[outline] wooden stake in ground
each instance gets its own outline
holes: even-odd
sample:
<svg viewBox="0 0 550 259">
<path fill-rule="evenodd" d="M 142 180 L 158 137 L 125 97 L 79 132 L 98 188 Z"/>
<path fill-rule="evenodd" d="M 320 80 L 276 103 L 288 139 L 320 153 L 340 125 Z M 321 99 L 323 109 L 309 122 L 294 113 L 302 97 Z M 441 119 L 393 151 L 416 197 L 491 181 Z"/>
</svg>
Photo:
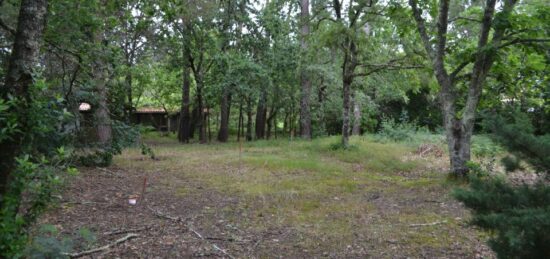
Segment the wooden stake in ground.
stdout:
<svg viewBox="0 0 550 259">
<path fill-rule="evenodd" d="M 147 182 L 147 176 L 144 176 L 142 191 L 141 196 L 141 200 L 144 204 L 145 198 L 145 194 Z"/>
</svg>

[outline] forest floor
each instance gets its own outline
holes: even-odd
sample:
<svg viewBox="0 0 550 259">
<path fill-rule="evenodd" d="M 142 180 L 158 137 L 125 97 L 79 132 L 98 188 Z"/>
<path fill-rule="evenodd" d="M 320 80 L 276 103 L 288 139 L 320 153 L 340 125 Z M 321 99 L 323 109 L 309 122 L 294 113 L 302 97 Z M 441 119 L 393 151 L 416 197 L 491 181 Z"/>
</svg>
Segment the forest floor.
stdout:
<svg viewBox="0 0 550 259">
<path fill-rule="evenodd" d="M 156 161 L 143 156 L 138 148 L 129 149 L 115 158 L 113 166 L 106 168 L 81 168 L 79 175 L 70 179 L 57 204 L 42 217 L 39 223 L 53 225 L 62 235 L 73 236 L 85 229 L 95 238 L 74 238 L 73 251 L 81 251 L 109 244 L 133 232 L 139 236 L 93 254 L 93 258 L 179 258 L 183 257 L 234 258 L 489 258 L 495 257 L 485 244 L 488 235 L 468 225 L 469 212 L 451 196 L 452 190 L 460 185 L 447 179 L 446 173 L 447 159 L 445 154 L 417 149 L 418 145 L 407 143 L 377 143 L 370 137 L 357 137 L 352 139 L 353 148 L 349 151 L 331 149 L 339 138 L 321 138 L 311 142 L 279 140 L 244 143 L 240 152 L 239 143 L 201 145 L 197 144 L 182 145 L 172 138 L 162 137 L 145 139 L 157 155 Z M 128 196 L 141 194 L 144 178 L 148 178 L 144 199 L 138 199 L 137 205 L 129 205 Z"/>
</svg>

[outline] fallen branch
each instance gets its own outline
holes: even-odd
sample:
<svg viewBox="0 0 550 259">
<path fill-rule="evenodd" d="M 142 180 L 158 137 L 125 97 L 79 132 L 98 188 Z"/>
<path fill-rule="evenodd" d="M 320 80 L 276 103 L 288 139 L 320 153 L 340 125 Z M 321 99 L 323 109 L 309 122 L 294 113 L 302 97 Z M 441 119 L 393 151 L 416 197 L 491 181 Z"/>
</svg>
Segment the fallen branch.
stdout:
<svg viewBox="0 0 550 259">
<path fill-rule="evenodd" d="M 132 233 L 131 233 L 122 238 L 118 239 L 114 242 L 110 244 L 97 248 L 80 252 L 74 253 L 67 253 L 63 254 L 66 255 L 70 257 L 71 258 L 76 258 L 88 255 L 102 251 L 106 250 L 112 247 L 127 241 L 134 238 L 139 237 L 139 235 Z"/>
<path fill-rule="evenodd" d="M 411 224 L 408 226 L 413 227 L 430 226 L 431 226 L 447 223 L 447 221 L 436 221 L 436 222 L 420 224 Z"/>
</svg>

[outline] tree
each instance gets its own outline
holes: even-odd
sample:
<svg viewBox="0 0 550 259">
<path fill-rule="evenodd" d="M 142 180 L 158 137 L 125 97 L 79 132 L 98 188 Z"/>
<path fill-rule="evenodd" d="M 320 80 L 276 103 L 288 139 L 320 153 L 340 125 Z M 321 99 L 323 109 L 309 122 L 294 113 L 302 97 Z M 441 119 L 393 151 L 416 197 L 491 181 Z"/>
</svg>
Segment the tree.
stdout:
<svg viewBox="0 0 550 259">
<path fill-rule="evenodd" d="M 19 130 L 15 131 L 11 137 L 0 142 L 0 149 L 3 153 L 0 157 L 0 209 L 2 206 L 2 199 L 9 186 L 15 164 L 15 158 L 19 155 L 22 150 L 22 143 L 28 141 L 25 137 L 28 132 L 29 127 L 28 114 L 29 108 L 32 104 L 32 92 L 34 68 L 36 67 L 45 27 L 48 4 L 46 0 L 23 0 L 21 3 L 17 26 L 15 33 L 14 42 L 4 85 L 0 89 L 0 96 L 5 103 L 11 102 L 15 105 L 10 105 L 10 111 L 17 115 L 17 123 Z"/>
<path fill-rule="evenodd" d="M 310 105 L 311 85 L 311 80 L 310 80 L 306 70 L 305 58 L 302 56 L 302 63 L 300 73 L 301 92 L 300 103 L 300 134 L 302 138 L 307 139 L 311 139 L 312 134 L 311 123 Z M 310 29 L 309 22 L 310 18 L 309 9 L 309 0 L 301 0 L 300 3 L 301 11 L 300 15 L 301 31 L 300 39 L 301 47 L 303 55 L 307 54 L 308 50 L 308 44 L 307 42 Z"/>
<path fill-rule="evenodd" d="M 477 107 L 480 101 L 481 94 L 488 75 L 500 49 L 515 44 L 542 41 L 538 39 L 522 39 L 521 30 L 513 30 L 511 17 L 518 0 L 503 0 L 502 10 L 497 12 L 495 8 L 497 0 L 487 0 L 483 8 L 483 12 L 479 21 L 479 37 L 474 50 L 469 53 L 467 48 L 462 49 L 467 53 L 462 53 L 462 59 L 450 65 L 450 54 L 459 54 L 454 52 L 455 48 L 448 45 L 449 28 L 452 23 L 454 28 L 461 27 L 453 25 L 460 19 L 460 15 L 449 20 L 450 6 L 450 0 L 439 1 L 436 19 L 437 23 L 435 33 L 429 30 L 421 8 L 417 0 L 410 0 L 409 3 L 423 47 L 431 62 L 434 73 L 440 88 L 440 99 L 444 125 L 450 159 L 451 172 L 456 176 L 465 176 L 468 171 L 467 163 L 470 159 L 470 147 L 476 116 Z M 467 91 L 461 91 L 459 81 L 465 77 L 467 78 Z M 470 73 L 463 73 L 465 69 L 470 69 Z M 448 69 L 451 65 L 455 69 Z M 465 17 L 467 19 L 478 19 Z"/>
</svg>

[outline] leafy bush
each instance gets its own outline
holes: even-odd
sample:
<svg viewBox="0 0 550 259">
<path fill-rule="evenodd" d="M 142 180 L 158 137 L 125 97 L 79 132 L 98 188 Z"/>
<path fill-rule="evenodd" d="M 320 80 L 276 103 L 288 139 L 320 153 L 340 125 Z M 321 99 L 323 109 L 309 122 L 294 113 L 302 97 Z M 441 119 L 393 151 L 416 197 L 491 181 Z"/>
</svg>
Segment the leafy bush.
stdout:
<svg viewBox="0 0 550 259">
<path fill-rule="evenodd" d="M 20 257 L 27 240 L 27 229 L 46 207 L 53 194 L 58 191 L 66 173 L 76 174 L 76 169 L 71 168 L 72 160 L 72 151 L 63 147 L 71 142 L 71 134 L 65 127 L 71 124 L 74 117 L 64 109 L 65 101 L 56 95 L 52 96 L 47 86 L 43 81 L 37 80 L 31 91 L 32 102 L 28 102 L 24 106 L 25 100 L 12 99 L 0 102 L 0 143 L 13 139 L 15 133 L 19 134 L 22 140 L 20 144 L 20 151 L 14 162 L 14 169 L 10 171 L 10 178 L 6 192 L 2 193 L 0 213 L 0 258 L 7 258 Z"/>
<path fill-rule="evenodd" d="M 142 143 L 140 144 L 141 150 L 142 155 L 146 155 L 150 157 L 152 160 L 156 159 L 155 153 L 154 152 L 151 147 L 144 143 Z"/>
<path fill-rule="evenodd" d="M 86 228 L 82 228 L 75 234 L 67 236 L 61 235 L 54 225 L 42 225 L 39 230 L 25 250 L 26 257 L 31 258 L 70 258 L 67 254 L 76 248 L 89 249 L 96 243 L 97 239 L 96 235 Z"/>
<path fill-rule="evenodd" d="M 396 122 L 394 119 L 384 118 L 381 123 L 381 128 L 378 135 L 381 139 L 387 139 L 395 142 L 399 142 L 411 140 L 413 135 L 417 132 L 417 127 L 414 123 L 410 123 L 403 121 L 400 123 Z"/>
<path fill-rule="evenodd" d="M 359 148 L 355 145 L 351 145 L 351 144 L 346 147 L 340 142 L 336 142 L 329 145 L 329 150 L 333 151 L 342 150 L 356 150 Z"/>
<path fill-rule="evenodd" d="M 17 166 L 14 174 L 14 178 L 9 187 L 9 191 L 3 198 L 3 206 L 0 211 L 0 249 L 0 256 L 13 257 L 20 253 L 24 247 L 26 242 L 26 230 L 34 221 L 46 207 L 52 196 L 58 191 L 64 177 L 59 172 L 64 171 L 70 174 L 75 174 L 77 170 L 69 166 L 68 160 L 70 157 L 63 148 L 57 148 L 58 155 L 47 160 L 44 156 L 39 161 L 34 161 L 33 157 L 26 155 L 17 159 Z"/>
<path fill-rule="evenodd" d="M 474 156 L 480 160 L 480 164 L 485 168 L 483 169 L 489 172 L 493 172 L 495 168 L 496 162 L 497 162 L 496 157 L 503 151 L 501 146 L 496 143 L 490 138 L 486 136 L 482 135 L 474 136 L 471 146 L 471 152 Z"/>
</svg>

